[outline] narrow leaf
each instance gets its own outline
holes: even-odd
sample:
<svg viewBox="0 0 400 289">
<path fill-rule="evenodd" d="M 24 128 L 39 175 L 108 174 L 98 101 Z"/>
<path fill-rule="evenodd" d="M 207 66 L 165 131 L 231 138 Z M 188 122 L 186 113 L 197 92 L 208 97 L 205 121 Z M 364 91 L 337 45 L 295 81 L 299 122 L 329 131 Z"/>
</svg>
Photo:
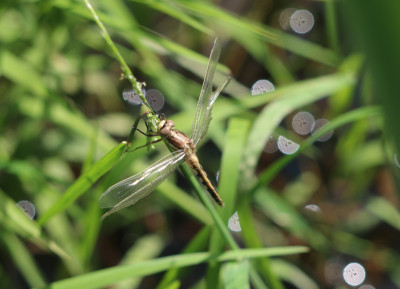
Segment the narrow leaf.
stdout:
<svg viewBox="0 0 400 289">
<path fill-rule="evenodd" d="M 44 225 L 48 221 L 55 215 L 63 211 L 74 202 L 77 198 L 88 190 L 97 180 L 111 169 L 119 160 L 126 146 L 125 142 L 121 144 L 114 148 L 110 152 L 97 162 L 74 182 L 59 200 L 47 211 L 42 215 L 38 222 L 40 225 Z"/>
</svg>

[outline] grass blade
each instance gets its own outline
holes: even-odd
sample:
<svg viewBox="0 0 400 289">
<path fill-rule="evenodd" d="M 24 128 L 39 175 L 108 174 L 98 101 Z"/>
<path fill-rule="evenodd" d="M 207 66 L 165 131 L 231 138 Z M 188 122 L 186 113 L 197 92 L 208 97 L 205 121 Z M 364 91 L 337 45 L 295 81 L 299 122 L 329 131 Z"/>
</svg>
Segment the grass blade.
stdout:
<svg viewBox="0 0 400 289">
<path fill-rule="evenodd" d="M 251 129 L 249 136 L 247 147 L 244 158 L 245 164 L 243 171 L 241 183 L 246 184 L 245 187 L 249 187 L 254 177 L 254 173 L 257 162 L 267 140 L 273 131 L 287 114 L 298 108 L 322 98 L 354 83 L 354 78 L 348 74 L 336 74 L 330 76 L 324 77 L 310 81 L 306 81 L 290 87 L 289 89 L 283 89 L 282 95 L 279 88 L 276 92 L 280 97 L 264 108 L 258 116 Z"/>
<path fill-rule="evenodd" d="M 249 280 L 249 265 L 248 261 L 241 261 L 237 262 L 231 262 L 227 263 L 224 269 L 224 288 L 229 289 L 250 289 Z"/>
<path fill-rule="evenodd" d="M 117 266 L 112 268 L 101 270 L 75 277 L 55 282 L 50 285 L 42 289 L 63 289 L 82 288 L 91 289 L 100 288 L 128 278 L 150 275 L 172 268 L 178 268 L 186 266 L 191 266 L 212 260 L 223 261 L 227 261 L 248 258 L 260 258 L 266 256 L 270 256 L 289 255 L 293 254 L 304 253 L 308 251 L 307 247 L 297 246 L 292 247 L 282 247 L 262 249 L 246 249 L 226 252 L 217 257 L 209 253 L 196 253 L 165 257 L 124 266 Z"/>
<path fill-rule="evenodd" d="M 54 216 L 59 213 L 63 211 L 77 199 L 81 195 L 87 191 L 97 180 L 111 169 L 119 160 L 126 146 L 126 143 L 121 143 L 96 163 L 75 181 L 59 200 L 48 210 L 41 216 L 38 222 L 41 226 L 47 222 Z"/>
</svg>

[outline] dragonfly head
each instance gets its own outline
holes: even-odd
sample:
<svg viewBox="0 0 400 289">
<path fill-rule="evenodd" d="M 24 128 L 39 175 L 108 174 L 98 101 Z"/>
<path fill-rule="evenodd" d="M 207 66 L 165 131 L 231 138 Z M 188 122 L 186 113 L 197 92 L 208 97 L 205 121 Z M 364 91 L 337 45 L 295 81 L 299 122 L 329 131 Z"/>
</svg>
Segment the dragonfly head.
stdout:
<svg viewBox="0 0 400 289">
<path fill-rule="evenodd" d="M 166 136 L 170 134 L 171 131 L 175 126 L 174 122 L 171 120 L 161 120 L 159 124 L 158 129 L 160 133 L 162 136 Z"/>
</svg>

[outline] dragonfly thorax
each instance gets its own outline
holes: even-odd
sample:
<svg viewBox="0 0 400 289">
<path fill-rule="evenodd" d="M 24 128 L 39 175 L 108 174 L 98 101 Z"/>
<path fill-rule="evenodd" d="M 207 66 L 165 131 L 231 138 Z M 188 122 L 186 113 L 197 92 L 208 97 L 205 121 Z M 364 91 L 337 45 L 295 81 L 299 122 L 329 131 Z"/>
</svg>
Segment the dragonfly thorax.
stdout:
<svg viewBox="0 0 400 289">
<path fill-rule="evenodd" d="M 161 135 L 163 136 L 167 136 L 172 132 L 170 131 L 174 130 L 175 125 L 173 121 L 171 120 L 161 120 L 159 124 L 158 129 Z"/>
</svg>

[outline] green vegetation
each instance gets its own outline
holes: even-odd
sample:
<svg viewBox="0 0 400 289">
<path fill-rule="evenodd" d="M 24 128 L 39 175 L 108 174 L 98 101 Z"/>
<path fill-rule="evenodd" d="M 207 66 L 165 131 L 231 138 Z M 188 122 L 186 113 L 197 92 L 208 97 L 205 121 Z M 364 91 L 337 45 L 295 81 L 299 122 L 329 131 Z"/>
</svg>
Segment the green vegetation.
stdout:
<svg viewBox="0 0 400 289">
<path fill-rule="evenodd" d="M 311 11 L 315 18 L 315 26 L 308 34 L 300 35 L 281 29 L 278 23 L 279 12 L 288 7 L 259 0 L 235 13 L 205 0 L 139 1 L 131 0 L 93 1 L 93 10 L 88 9 L 86 0 L 61 0 L 49 1 L 2 1 L 0 8 L 0 288 L 7 288 L 121 288 L 345 288 L 341 270 L 347 263 L 358 262 L 366 269 L 366 283 L 378 288 L 400 287 L 400 259 L 398 238 L 400 229 L 399 196 L 396 189 L 400 169 L 394 162 L 400 151 L 398 80 L 400 62 L 398 37 L 400 4 L 394 1 L 378 6 L 358 0 L 345 4 L 334 1 L 310 2 L 308 7 L 294 7 Z M 186 165 L 163 183 L 150 196 L 100 222 L 102 211 L 97 204 L 100 195 L 111 185 L 142 170 L 169 152 L 164 144 L 125 153 L 125 141 L 140 111 L 123 102 L 121 91 L 132 87 L 139 92 L 145 82 L 147 88 L 158 88 L 165 96 L 167 118 L 174 120 L 177 129 L 189 134 L 211 46 L 216 34 L 222 37 L 224 45 L 214 85 L 219 85 L 231 71 L 232 81 L 215 103 L 208 133 L 198 150 L 200 161 L 211 178 L 219 171 L 218 191 L 225 202 L 225 208 L 217 208 Z M 329 124 L 313 135 L 298 136 L 291 129 L 292 117 L 299 111 L 309 111 L 317 118 L 329 119 Z M 282 135 L 300 144 L 300 149 L 292 155 L 263 152 L 270 135 Z M 259 79 L 268 79 L 274 83 L 276 91 L 252 96 L 250 86 Z M 28 200 L 35 205 L 37 215 L 32 221 L 15 205 L 19 200 Z M 231 232 L 226 224 L 237 210 L 242 232 Z M 137 132 L 132 147 L 144 145 L 147 139 Z M 333 129 L 334 136 L 324 143 L 316 140 Z M 318 205 L 319 211 L 306 210 L 306 205 Z M 146 130 L 142 121 L 139 129 Z"/>
</svg>

